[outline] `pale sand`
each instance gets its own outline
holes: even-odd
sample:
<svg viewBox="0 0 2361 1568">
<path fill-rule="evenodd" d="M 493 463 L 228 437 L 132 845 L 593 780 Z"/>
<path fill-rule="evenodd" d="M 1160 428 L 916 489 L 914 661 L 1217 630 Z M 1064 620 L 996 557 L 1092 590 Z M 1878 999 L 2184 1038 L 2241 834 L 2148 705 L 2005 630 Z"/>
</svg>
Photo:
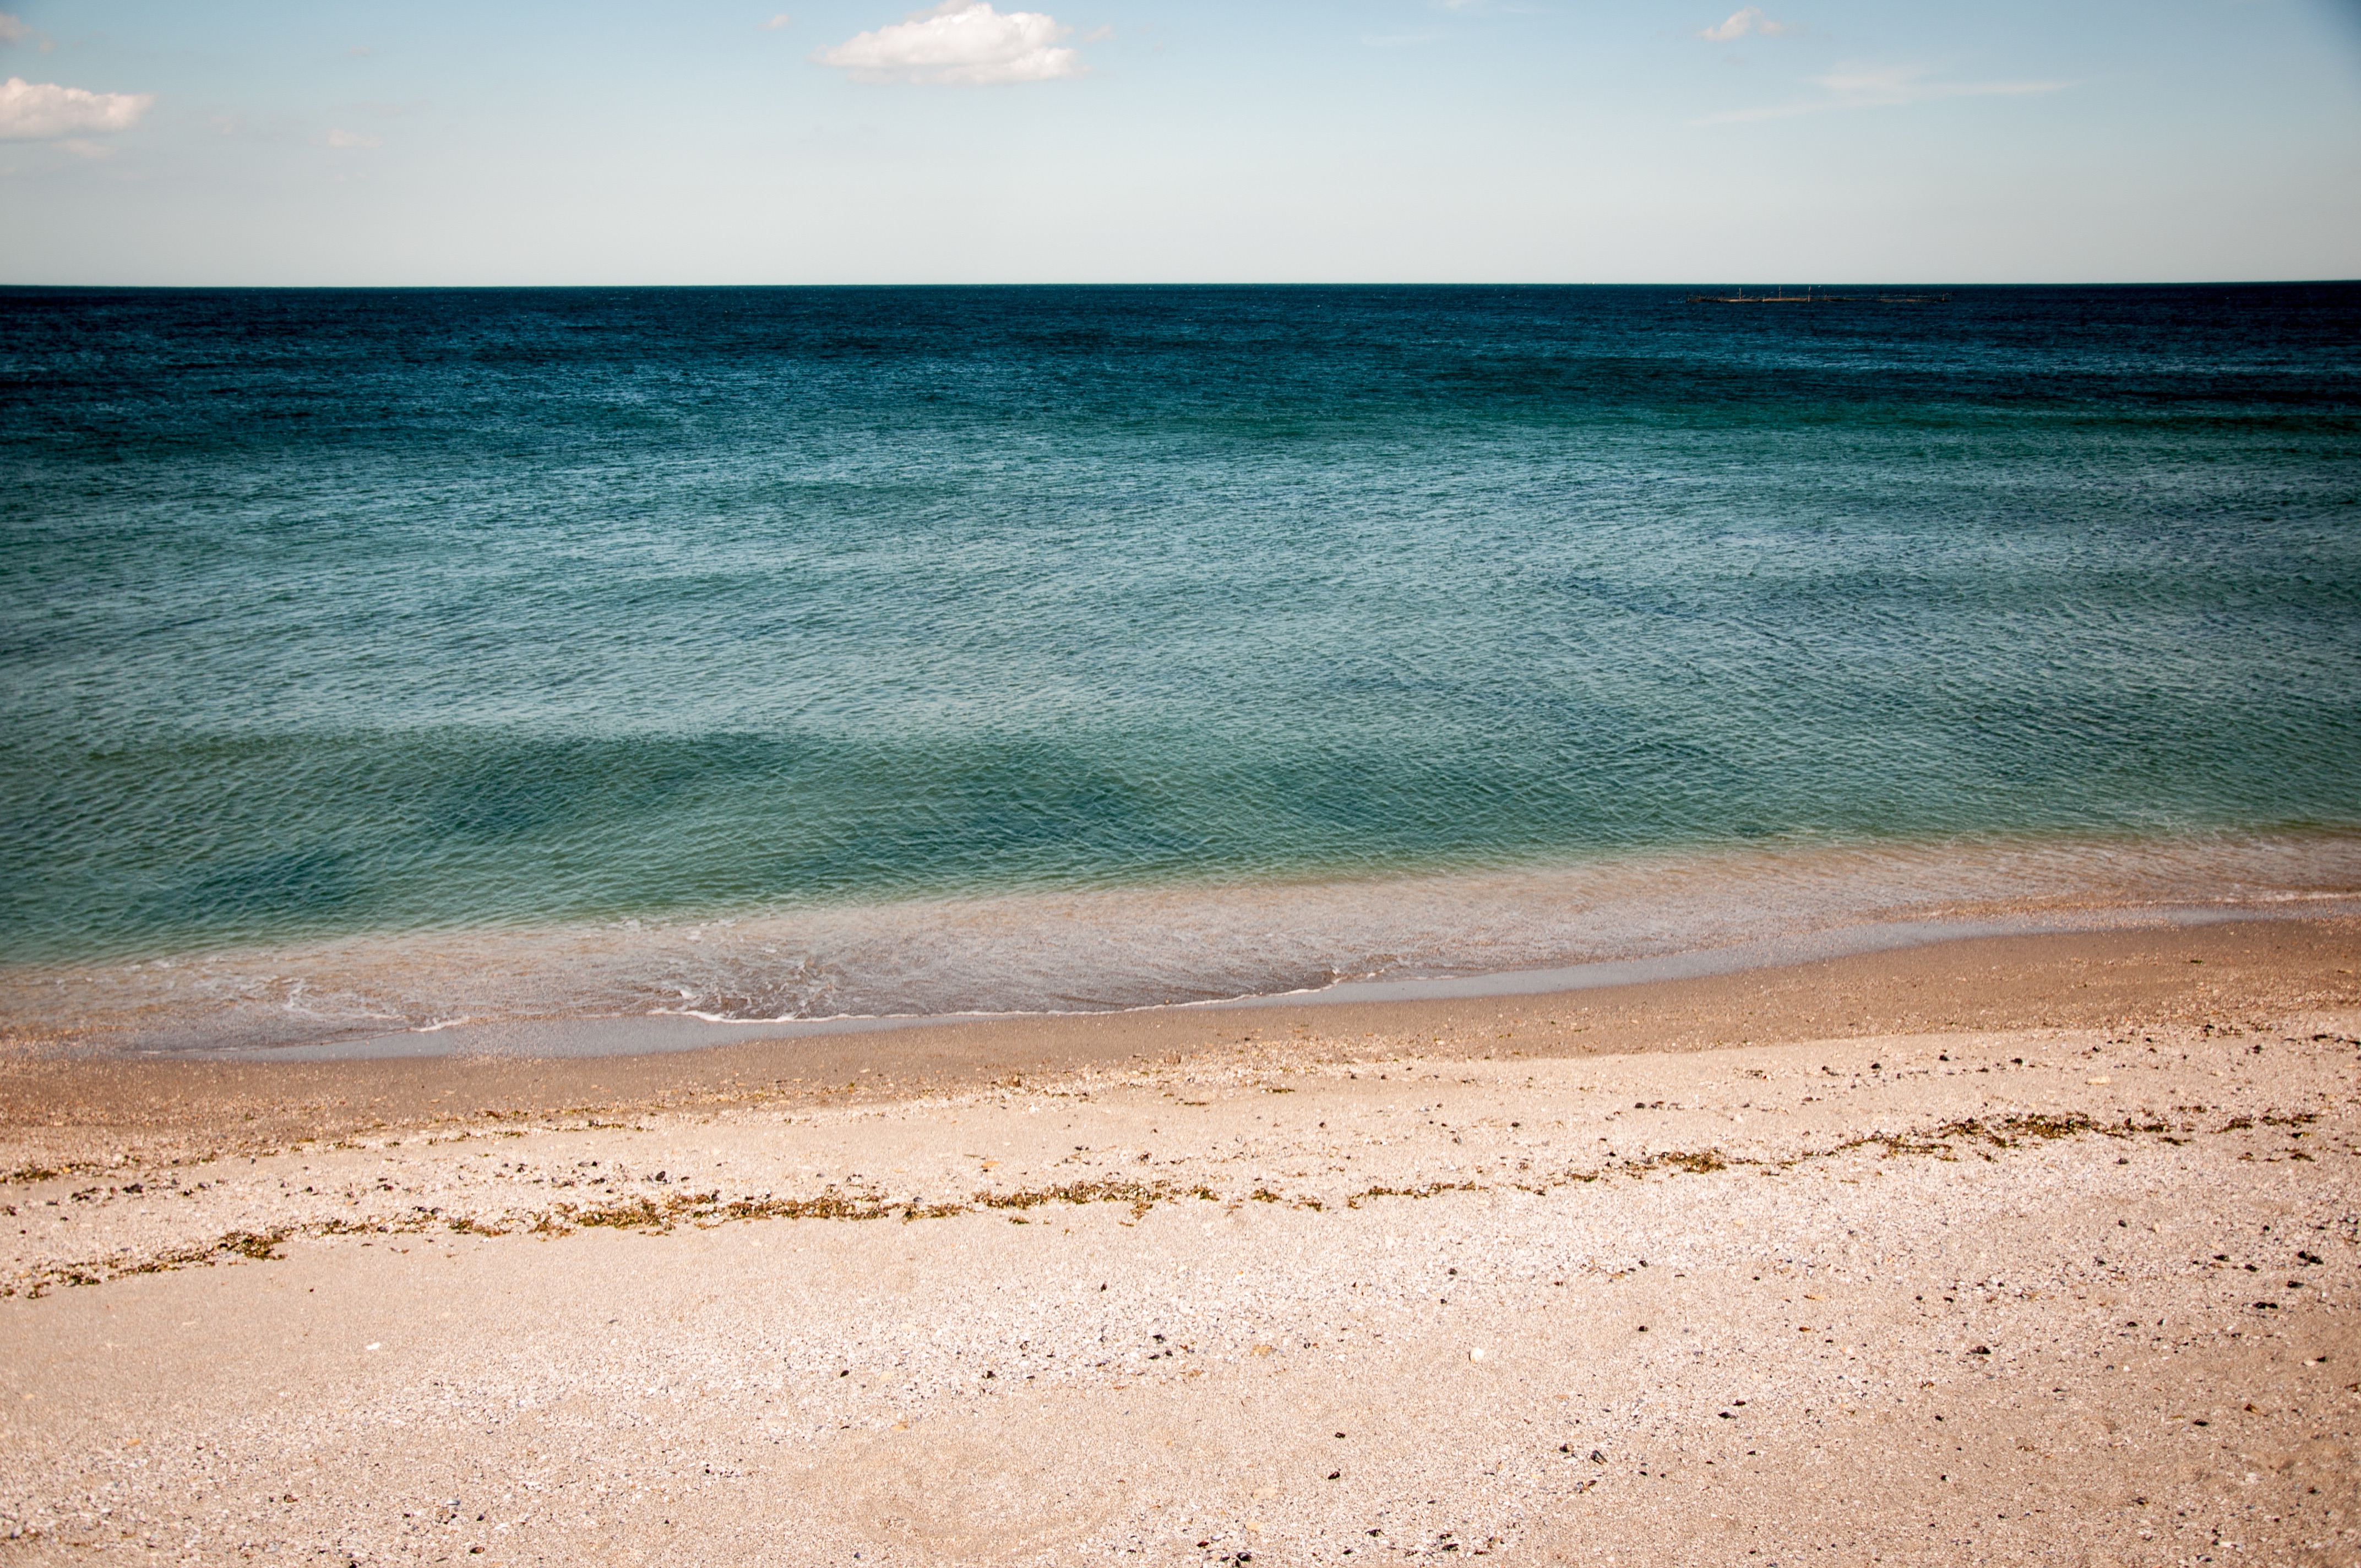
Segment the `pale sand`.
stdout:
<svg viewBox="0 0 2361 1568">
<path fill-rule="evenodd" d="M 745 1047 L 660 1060 L 250 1067 L 9 1062 L 3 1085 L 0 1343 L 0 1559 L 375 1563 L 1324 1563 L 1487 1554 L 1526 1563 L 2361 1563 L 2361 926 L 2319 922 L 1976 943 L 1615 993 L 1257 1015 L 1194 1013 Z"/>
</svg>

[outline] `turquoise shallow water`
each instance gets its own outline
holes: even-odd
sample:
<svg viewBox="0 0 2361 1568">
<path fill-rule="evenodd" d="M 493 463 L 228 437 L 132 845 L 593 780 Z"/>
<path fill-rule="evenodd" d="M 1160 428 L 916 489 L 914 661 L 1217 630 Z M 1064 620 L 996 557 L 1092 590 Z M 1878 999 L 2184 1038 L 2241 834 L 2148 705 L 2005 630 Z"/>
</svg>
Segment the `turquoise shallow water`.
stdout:
<svg viewBox="0 0 2361 1568">
<path fill-rule="evenodd" d="M 1958 291 L 1945 305 L 1698 306 L 1671 289 L 1347 289 L 0 292 L 0 951 L 20 972 L 366 946 L 388 1017 L 462 1005 L 451 934 L 509 946 L 509 1005 L 558 1009 L 665 997 L 736 1012 L 1122 1003 L 1356 973 L 1586 956 L 1725 933 L 1709 920 L 1615 901 L 1682 868 L 1856 868 L 1855 894 L 1763 898 L 1762 919 L 1935 901 L 2351 886 L 2361 786 L 2361 286 Z M 583 937 L 727 921 L 769 933 L 710 985 Z M 983 931 L 1056 909 L 1082 929 L 1048 981 L 1017 982 Z M 1225 913 L 1276 897 L 1308 925 L 1283 942 Z"/>
</svg>

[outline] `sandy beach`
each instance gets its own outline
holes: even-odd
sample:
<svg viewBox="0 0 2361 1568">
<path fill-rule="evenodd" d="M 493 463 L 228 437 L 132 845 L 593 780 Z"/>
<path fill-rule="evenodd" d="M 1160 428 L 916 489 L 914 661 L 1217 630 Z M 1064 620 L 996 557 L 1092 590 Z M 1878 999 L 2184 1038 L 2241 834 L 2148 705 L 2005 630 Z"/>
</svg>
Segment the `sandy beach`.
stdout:
<svg viewBox="0 0 2361 1568">
<path fill-rule="evenodd" d="M 7 1561 L 778 1563 L 1301 1563 L 1488 1556 L 1523 1563 L 2361 1563 L 2361 922 L 2331 919 L 1999 938 L 1650 986 L 1477 1001 L 1157 1012 L 738 1044 L 655 1056 L 246 1062 L 92 1059 L 20 1051 L 0 1064 L 0 1540 Z"/>
</svg>

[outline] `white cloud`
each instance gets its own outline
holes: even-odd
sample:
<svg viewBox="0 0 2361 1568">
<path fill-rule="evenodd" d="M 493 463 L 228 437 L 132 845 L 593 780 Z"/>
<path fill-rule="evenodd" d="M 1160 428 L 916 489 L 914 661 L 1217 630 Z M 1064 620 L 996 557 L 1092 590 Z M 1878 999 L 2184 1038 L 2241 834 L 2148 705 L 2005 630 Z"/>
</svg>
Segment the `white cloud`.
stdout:
<svg viewBox="0 0 2361 1568">
<path fill-rule="evenodd" d="M 340 128 L 329 130 L 325 138 L 327 147 L 342 149 L 379 148 L 383 145 L 382 138 Z"/>
<path fill-rule="evenodd" d="M 131 127 L 155 101 L 153 94 L 99 93 L 53 83 L 32 83 L 13 76 L 0 85 L 0 139 L 52 139 L 85 133 L 117 131 Z"/>
<path fill-rule="evenodd" d="M 915 13 L 906 21 L 860 34 L 839 46 L 812 54 L 815 62 L 844 70 L 856 81 L 868 83 L 991 84 L 1045 81 L 1081 75 L 1087 69 L 1076 49 L 1053 46 L 1073 30 L 1047 14 L 1031 12 L 996 13 L 988 0 L 945 0 L 935 10 Z"/>
<path fill-rule="evenodd" d="M 1697 36 L 1711 41 L 1731 41 L 1750 34 L 1770 37 L 1797 35 L 1805 30 L 1798 25 L 1782 23 L 1768 17 L 1760 6 L 1748 5 L 1733 13 L 1718 26 L 1701 30 Z"/>
<path fill-rule="evenodd" d="M 781 30 L 793 25 L 792 15 L 783 12 L 774 15 L 765 21 L 756 24 L 760 30 Z"/>
<path fill-rule="evenodd" d="M 2035 95 L 2059 91 L 2073 84 L 2067 81 L 2034 80 L 1952 82 L 1927 80 L 1927 68 L 1907 66 L 1878 67 L 1846 65 L 1828 74 L 1812 79 L 1826 93 L 1820 98 L 1758 109 L 1728 111 L 1708 116 L 1699 124 L 1753 122 L 1836 110 L 1902 106 L 1929 101 L 1964 97 Z"/>
</svg>

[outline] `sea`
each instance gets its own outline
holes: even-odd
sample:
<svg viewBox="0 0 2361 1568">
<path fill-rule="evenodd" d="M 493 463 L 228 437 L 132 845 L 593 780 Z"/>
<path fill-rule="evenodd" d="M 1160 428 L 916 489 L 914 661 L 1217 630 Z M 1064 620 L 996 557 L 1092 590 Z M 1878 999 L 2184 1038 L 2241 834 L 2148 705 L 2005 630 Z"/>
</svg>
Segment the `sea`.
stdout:
<svg viewBox="0 0 2361 1568">
<path fill-rule="evenodd" d="M 2361 899 L 2361 284 L 1852 288 L 1811 302 L 1718 303 L 1686 287 L 1117 287 L 0 291 L 0 1039 L 108 1050 L 277 1049 L 517 1019 L 805 1020 L 1082 1011 L 1422 984 L 1719 952 L 1823 951 L 1847 936 L 2353 910 Z"/>
</svg>

